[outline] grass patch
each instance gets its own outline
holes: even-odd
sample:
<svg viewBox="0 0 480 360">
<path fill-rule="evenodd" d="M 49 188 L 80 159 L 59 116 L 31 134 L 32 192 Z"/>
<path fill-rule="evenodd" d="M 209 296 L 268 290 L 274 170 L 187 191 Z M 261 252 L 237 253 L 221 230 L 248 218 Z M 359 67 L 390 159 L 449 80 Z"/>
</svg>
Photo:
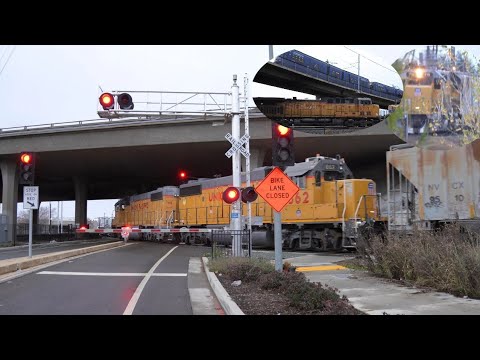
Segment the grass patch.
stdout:
<svg viewBox="0 0 480 360">
<path fill-rule="evenodd" d="M 478 234 L 465 230 L 457 224 L 445 226 L 442 230 L 434 231 L 416 231 L 410 235 L 394 232 L 382 236 L 378 235 L 368 236 L 358 243 L 358 249 L 363 261 L 351 266 L 363 266 L 373 273 L 386 278 L 401 280 L 414 285 L 432 288 L 441 291 L 450 293 L 457 296 L 467 296 L 471 298 L 480 299 L 480 238 Z"/>
</svg>

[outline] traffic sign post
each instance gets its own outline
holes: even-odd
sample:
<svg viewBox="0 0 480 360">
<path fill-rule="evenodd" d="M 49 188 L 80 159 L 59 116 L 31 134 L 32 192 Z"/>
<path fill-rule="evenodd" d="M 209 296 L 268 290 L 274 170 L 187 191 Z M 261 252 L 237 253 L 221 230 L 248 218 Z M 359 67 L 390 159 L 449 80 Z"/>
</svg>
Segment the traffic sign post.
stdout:
<svg viewBox="0 0 480 360">
<path fill-rule="evenodd" d="M 274 210 L 274 236 L 275 258 L 275 271 L 282 271 L 282 240 L 281 217 L 281 211 L 299 190 L 299 187 L 286 175 L 276 166 L 259 185 L 255 190 Z"/>
<path fill-rule="evenodd" d="M 24 186 L 23 191 L 23 205 L 24 209 L 28 209 L 29 211 L 29 258 L 33 257 L 32 256 L 33 231 L 33 210 L 38 209 L 39 205 L 39 186 Z"/>
</svg>

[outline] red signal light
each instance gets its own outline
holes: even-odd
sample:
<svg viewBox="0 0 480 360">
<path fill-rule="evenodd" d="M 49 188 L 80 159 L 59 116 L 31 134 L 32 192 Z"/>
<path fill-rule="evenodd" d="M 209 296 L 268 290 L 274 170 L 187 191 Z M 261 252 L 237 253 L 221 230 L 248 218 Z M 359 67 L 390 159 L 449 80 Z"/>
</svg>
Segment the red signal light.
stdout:
<svg viewBox="0 0 480 360">
<path fill-rule="evenodd" d="M 35 164 L 35 154 L 31 152 L 21 152 L 19 162 L 19 184 L 24 185 L 30 185 L 30 186 L 34 184 Z"/>
<path fill-rule="evenodd" d="M 114 98 L 112 94 L 108 93 L 104 93 L 100 96 L 99 101 L 104 110 L 106 110 L 113 109 L 114 105 Z"/>
<path fill-rule="evenodd" d="M 240 191 L 238 188 L 234 187 L 229 187 L 223 192 L 222 196 L 223 200 L 228 204 L 231 204 L 236 201 L 240 198 Z"/>
<path fill-rule="evenodd" d="M 277 131 L 280 136 L 287 136 L 292 130 L 289 128 L 281 125 L 277 125 Z"/>
<path fill-rule="evenodd" d="M 185 171 L 181 171 L 179 174 L 180 179 L 186 179 L 187 174 L 186 173 Z"/>
<path fill-rule="evenodd" d="M 21 155 L 21 162 L 25 164 L 30 164 L 32 159 L 31 155 L 27 153 L 25 153 Z"/>
</svg>

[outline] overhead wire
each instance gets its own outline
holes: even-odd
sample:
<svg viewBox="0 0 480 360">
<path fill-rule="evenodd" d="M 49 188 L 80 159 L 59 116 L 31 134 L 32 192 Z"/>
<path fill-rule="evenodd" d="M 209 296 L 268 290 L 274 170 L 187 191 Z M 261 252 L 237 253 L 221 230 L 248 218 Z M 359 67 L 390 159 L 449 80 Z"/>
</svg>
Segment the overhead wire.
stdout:
<svg viewBox="0 0 480 360">
<path fill-rule="evenodd" d="M 385 69 L 390 71 L 396 74 L 398 73 L 396 71 L 381 64 L 359 53 L 358 52 L 351 49 L 346 46 L 344 46 L 345 48 L 370 61 L 380 66 Z"/>
<path fill-rule="evenodd" d="M 16 46 L 14 46 L 11 51 L 8 57 L 5 62 L 5 63 L 0 71 L 0 77 L 3 72 L 10 59 L 14 52 L 16 48 Z"/>
</svg>

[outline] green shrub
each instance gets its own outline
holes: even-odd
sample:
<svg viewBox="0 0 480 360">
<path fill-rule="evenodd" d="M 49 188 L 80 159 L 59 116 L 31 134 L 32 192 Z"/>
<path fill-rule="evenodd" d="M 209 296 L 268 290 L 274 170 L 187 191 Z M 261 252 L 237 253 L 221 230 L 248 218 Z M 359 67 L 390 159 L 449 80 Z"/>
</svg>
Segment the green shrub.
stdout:
<svg viewBox="0 0 480 360">
<path fill-rule="evenodd" d="M 290 302 L 290 306 L 309 312 L 331 314 L 342 314 L 344 315 L 361 313 L 350 305 L 345 297 L 341 298 L 336 289 L 316 283 L 309 282 L 303 273 L 287 271 L 277 272 L 271 262 L 263 259 L 235 258 L 216 258 L 211 261 L 209 266 L 212 271 L 223 274 L 230 280 L 241 280 L 245 282 L 258 282 L 262 290 L 273 290 L 277 293 L 288 298 Z"/>
<path fill-rule="evenodd" d="M 286 276 L 283 273 L 275 271 L 272 272 L 268 273 L 261 277 L 259 280 L 261 288 L 267 290 L 275 289 L 279 289 L 282 285 Z"/>
</svg>

